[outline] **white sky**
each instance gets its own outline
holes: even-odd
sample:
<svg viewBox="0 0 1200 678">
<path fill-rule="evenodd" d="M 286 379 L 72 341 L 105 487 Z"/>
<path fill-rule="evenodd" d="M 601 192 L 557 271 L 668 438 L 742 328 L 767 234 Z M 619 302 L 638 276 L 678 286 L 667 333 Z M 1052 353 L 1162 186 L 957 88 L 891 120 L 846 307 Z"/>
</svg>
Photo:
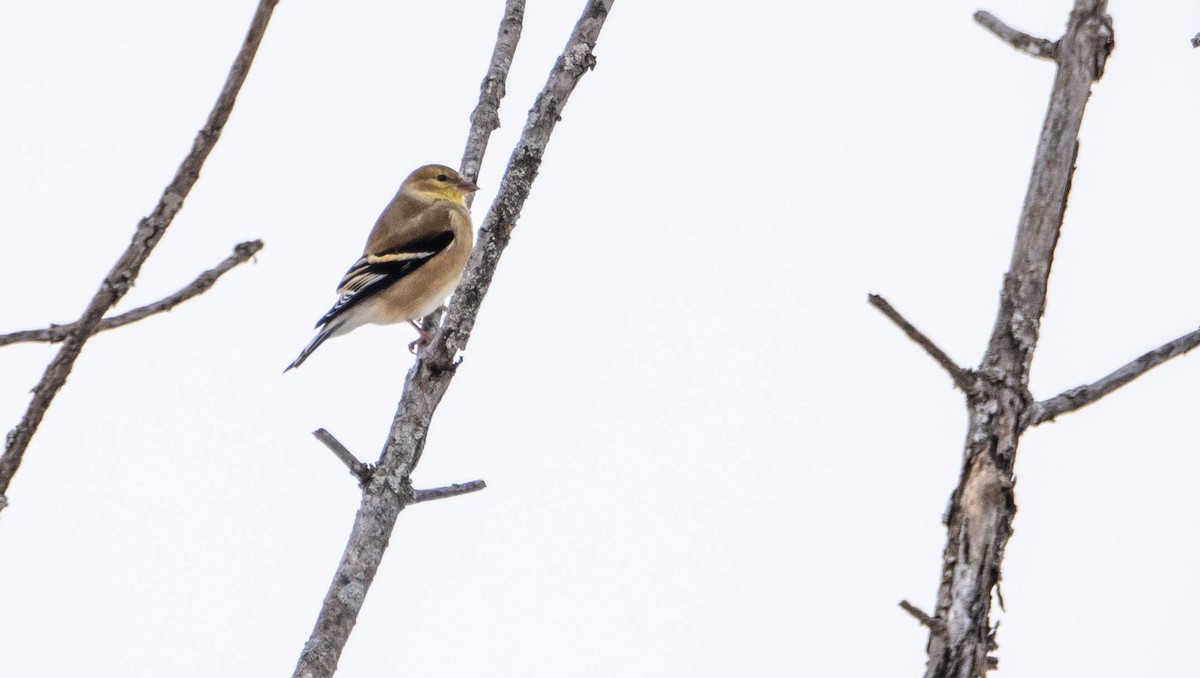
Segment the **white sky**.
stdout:
<svg viewBox="0 0 1200 678">
<path fill-rule="evenodd" d="M 488 491 L 406 510 L 342 661 L 339 676 L 913 676 L 923 667 L 925 631 L 895 606 L 902 597 L 930 609 L 945 535 L 939 520 L 958 473 L 965 412 L 947 377 L 864 300 L 878 291 L 964 364 L 977 363 L 989 332 L 1054 68 L 1017 53 L 973 24 L 969 3 L 709 3 L 619 1 L 599 41 L 599 65 L 573 96 L 482 314 L 464 364 L 438 414 L 416 481 L 422 487 L 486 478 Z M 92 340 L 33 443 L 0 520 L 0 674 L 11 676 L 288 676 L 313 623 L 358 505 L 358 487 L 309 431 L 325 426 L 366 460 L 379 453 L 410 361 L 405 327 L 366 328 L 327 344 L 299 371 L 282 376 L 399 180 L 419 163 L 457 163 L 503 2 L 410 3 L 282 1 L 229 125 L 192 195 L 121 309 L 170 294 L 246 239 L 266 240 L 260 256 L 178 310 Z M 74 320 L 192 143 L 245 32 L 254 0 L 73 2 L 8 4 L 0 13 L 0 282 L 5 294 L 0 332 Z M 1018 460 L 1018 518 L 1005 562 L 999 676 L 1193 676 L 1200 622 L 1195 540 L 1199 355 L 1162 368 L 1097 405 L 1027 434 Z M 1031 388 L 1042 399 L 1098 376 L 1200 323 L 1200 236 L 1196 216 L 1200 55 L 1187 41 L 1200 27 L 1194 2 L 1112 2 L 1118 46 L 1092 99 Z M 532 0 L 475 213 L 480 221 L 530 105 L 583 3 Z M 0 429 L 11 428 L 56 346 L 0 348 Z M 997 1 L 987 9 L 1035 35 L 1059 36 L 1071 2 Z"/>
</svg>

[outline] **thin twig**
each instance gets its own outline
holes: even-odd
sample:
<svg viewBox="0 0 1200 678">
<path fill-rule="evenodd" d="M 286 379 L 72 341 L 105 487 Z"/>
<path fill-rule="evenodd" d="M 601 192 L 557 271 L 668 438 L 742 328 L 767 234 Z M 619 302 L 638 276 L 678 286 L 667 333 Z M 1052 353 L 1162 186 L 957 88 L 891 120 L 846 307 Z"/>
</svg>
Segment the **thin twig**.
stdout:
<svg viewBox="0 0 1200 678">
<path fill-rule="evenodd" d="M 596 64 L 592 51 L 614 0 L 588 0 L 581 16 L 527 118 L 527 122 L 500 183 L 499 191 L 486 218 L 468 269 L 451 302 L 443 329 L 409 371 L 388 439 L 371 481 L 364 486 L 363 496 L 348 543 L 325 598 L 317 622 L 297 664 L 293 678 L 328 678 L 332 675 L 378 568 L 401 509 L 414 500 L 409 478 L 421 455 L 432 417 L 455 372 L 457 352 L 464 347 L 500 257 L 518 219 L 552 133 L 577 82 Z"/>
<path fill-rule="evenodd" d="M 939 627 L 937 621 L 920 609 L 906 600 L 899 601 L 899 606 L 916 619 L 919 623 L 932 631 L 936 631 Z"/>
<path fill-rule="evenodd" d="M 419 503 L 458 496 L 469 493 L 480 491 L 486 488 L 486 483 L 482 480 L 476 480 L 465 483 L 454 484 L 437 488 L 419 490 L 415 490 L 413 494 L 413 503 Z"/>
<path fill-rule="evenodd" d="M 313 431 L 313 435 L 341 460 L 355 477 L 362 482 L 368 481 L 372 472 L 372 468 L 358 460 L 341 442 L 323 427 Z"/>
<path fill-rule="evenodd" d="M 976 386 L 976 381 L 971 373 L 954 362 L 946 353 L 924 334 L 908 321 L 883 298 L 875 294 L 868 294 L 868 302 L 896 324 L 910 339 L 916 343 L 948 373 L 958 388 L 965 393 L 970 393 Z"/>
<path fill-rule="evenodd" d="M 95 334 L 129 324 L 143 319 L 149 316 L 169 311 L 180 304 L 207 291 L 225 273 L 253 257 L 264 246 L 261 240 L 242 242 L 234 248 L 234 253 L 214 267 L 203 272 L 188 285 L 173 294 L 158 301 L 115 316 L 103 318 L 96 328 Z M 62 325 L 54 325 L 45 329 L 21 331 L 0 335 L 0 346 L 25 342 L 43 342 L 56 343 L 65 340 L 77 328 L 77 323 Z"/>
<path fill-rule="evenodd" d="M 53 399 L 66 380 L 85 343 L 96 332 L 104 314 L 120 300 L 134 283 L 142 266 L 162 237 L 198 179 L 203 164 L 216 144 L 233 108 L 238 93 L 244 82 L 278 0 L 260 0 L 247 34 L 214 106 L 204 126 L 198 133 L 191 149 L 150 215 L 140 221 L 130 244 L 108 273 L 91 301 L 34 389 L 30 404 L 18 425 L 7 435 L 4 454 L 0 458 L 0 495 L 4 494 L 21 463 L 25 452 Z"/>
<path fill-rule="evenodd" d="M 1032 36 L 1011 27 L 987 11 L 979 10 L 974 15 L 974 20 L 992 33 L 1018 50 L 1035 57 L 1054 61 L 1058 59 L 1059 46 L 1058 42 Z"/>
<path fill-rule="evenodd" d="M 460 166 L 460 174 L 472 181 L 477 180 L 491 134 L 500 127 L 499 107 L 506 92 L 505 82 L 522 32 L 525 0 L 507 0 L 488 70 L 480 86 L 480 97 L 470 117 L 471 125 Z M 467 197 L 469 207 L 474 202 L 474 193 Z"/>
<path fill-rule="evenodd" d="M 1030 418 L 1030 425 L 1035 426 L 1082 408 L 1099 400 L 1110 393 L 1131 382 L 1155 367 L 1189 352 L 1200 345 L 1200 328 L 1148 352 L 1093 383 L 1072 388 L 1058 395 L 1034 405 Z"/>
</svg>

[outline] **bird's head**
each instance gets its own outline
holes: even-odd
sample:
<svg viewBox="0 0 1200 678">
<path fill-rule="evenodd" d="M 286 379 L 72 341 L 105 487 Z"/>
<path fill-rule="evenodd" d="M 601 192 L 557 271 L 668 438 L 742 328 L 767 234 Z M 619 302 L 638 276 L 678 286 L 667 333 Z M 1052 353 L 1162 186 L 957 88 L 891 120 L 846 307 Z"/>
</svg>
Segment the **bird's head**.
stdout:
<svg viewBox="0 0 1200 678">
<path fill-rule="evenodd" d="M 402 184 L 401 192 L 425 201 L 442 199 L 465 205 L 465 196 L 477 190 L 478 186 L 463 177 L 459 172 L 442 165 L 426 165 L 412 172 Z"/>
</svg>

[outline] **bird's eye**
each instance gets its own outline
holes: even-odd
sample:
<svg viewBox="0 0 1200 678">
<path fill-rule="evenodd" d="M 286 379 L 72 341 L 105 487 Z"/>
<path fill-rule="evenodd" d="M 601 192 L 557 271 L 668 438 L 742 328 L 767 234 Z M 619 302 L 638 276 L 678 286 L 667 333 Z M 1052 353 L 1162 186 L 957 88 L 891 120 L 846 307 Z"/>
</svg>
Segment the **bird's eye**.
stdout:
<svg viewBox="0 0 1200 678">
<path fill-rule="evenodd" d="M 448 180 L 448 176 L 444 174 L 440 174 L 435 178 L 440 182 L 444 182 Z"/>
</svg>

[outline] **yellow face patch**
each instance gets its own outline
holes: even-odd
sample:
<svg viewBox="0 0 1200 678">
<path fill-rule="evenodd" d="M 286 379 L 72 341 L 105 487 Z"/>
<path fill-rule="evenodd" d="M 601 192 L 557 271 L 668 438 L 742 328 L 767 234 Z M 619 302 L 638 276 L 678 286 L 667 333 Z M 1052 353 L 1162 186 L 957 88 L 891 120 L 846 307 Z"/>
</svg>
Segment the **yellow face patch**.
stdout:
<svg viewBox="0 0 1200 678">
<path fill-rule="evenodd" d="M 405 182 L 405 190 L 416 197 L 426 200 L 442 199 L 465 205 L 465 197 L 466 193 L 461 187 L 462 179 L 460 174 L 451 168 L 440 165 L 427 165 L 413 172 Z"/>
<path fill-rule="evenodd" d="M 461 204 L 465 204 L 465 193 L 456 183 L 446 182 L 439 182 L 435 180 L 423 180 L 415 183 L 412 187 L 412 193 L 419 197 L 431 200 L 436 199 L 442 199 Z"/>
</svg>

